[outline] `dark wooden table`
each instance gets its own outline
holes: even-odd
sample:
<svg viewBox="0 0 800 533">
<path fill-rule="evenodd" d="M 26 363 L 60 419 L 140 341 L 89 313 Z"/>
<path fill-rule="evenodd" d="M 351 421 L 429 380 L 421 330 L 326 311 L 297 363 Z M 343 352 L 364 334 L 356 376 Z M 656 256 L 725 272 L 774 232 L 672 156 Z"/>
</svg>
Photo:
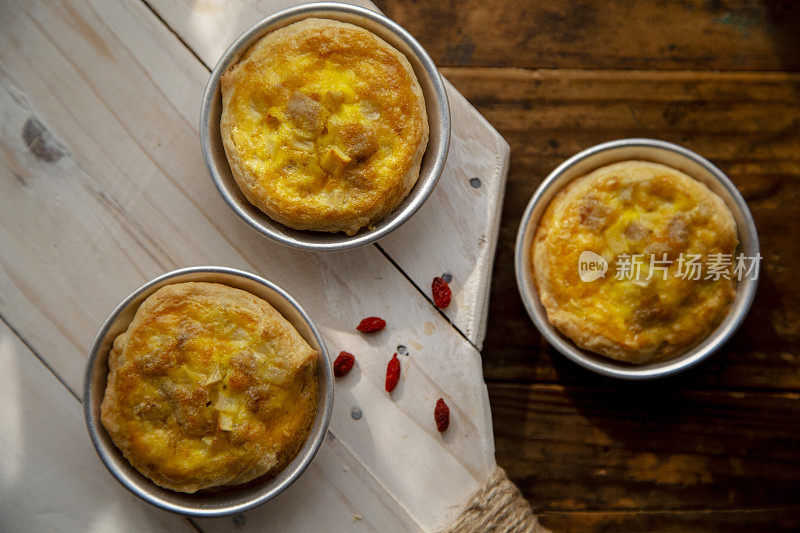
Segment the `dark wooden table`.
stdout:
<svg viewBox="0 0 800 533">
<path fill-rule="evenodd" d="M 789 1 L 588 2 L 487 0 L 410 2 L 377 0 L 382 10 L 417 36 L 446 75 L 511 144 L 512 157 L 492 289 L 488 335 L 483 352 L 484 370 L 491 398 L 498 462 L 529 498 L 545 525 L 556 531 L 800 531 L 800 257 L 800 3 Z M 599 142 L 626 137 L 651 137 L 679 143 L 709 158 L 731 177 L 746 199 L 758 226 L 764 262 L 757 298 L 748 318 L 733 340 L 706 363 L 674 378 L 640 385 L 613 381 L 583 371 L 550 348 L 528 319 L 517 292 L 513 271 L 514 238 L 524 207 L 540 181 L 566 157 Z"/>
</svg>

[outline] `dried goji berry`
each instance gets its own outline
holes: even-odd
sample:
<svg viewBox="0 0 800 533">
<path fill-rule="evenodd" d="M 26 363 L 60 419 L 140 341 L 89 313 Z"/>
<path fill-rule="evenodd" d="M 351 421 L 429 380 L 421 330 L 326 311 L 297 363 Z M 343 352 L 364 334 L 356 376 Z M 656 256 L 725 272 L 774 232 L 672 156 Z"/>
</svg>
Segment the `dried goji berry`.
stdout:
<svg viewBox="0 0 800 533">
<path fill-rule="evenodd" d="M 378 317 L 369 317 L 362 320 L 359 324 L 356 329 L 363 333 L 371 333 L 376 332 L 382 330 L 386 325 L 386 321 Z"/>
<path fill-rule="evenodd" d="M 440 433 L 446 431 L 449 425 L 449 416 L 450 412 L 449 408 L 443 399 L 444 398 L 439 398 L 436 404 L 434 412 L 434 416 L 437 428 Z"/>
<path fill-rule="evenodd" d="M 391 393 L 394 389 L 399 381 L 401 369 L 400 362 L 396 352 L 387 365 L 387 371 L 386 375 L 385 388 L 387 392 Z"/>
<path fill-rule="evenodd" d="M 431 286 L 434 304 L 439 308 L 443 309 L 448 307 L 451 301 L 452 292 L 447 282 L 442 277 L 435 277 L 432 282 Z"/>
<path fill-rule="evenodd" d="M 334 376 L 339 377 L 345 376 L 353 367 L 355 360 L 354 356 L 348 352 L 342 351 L 335 360 L 333 364 L 333 368 Z"/>
</svg>

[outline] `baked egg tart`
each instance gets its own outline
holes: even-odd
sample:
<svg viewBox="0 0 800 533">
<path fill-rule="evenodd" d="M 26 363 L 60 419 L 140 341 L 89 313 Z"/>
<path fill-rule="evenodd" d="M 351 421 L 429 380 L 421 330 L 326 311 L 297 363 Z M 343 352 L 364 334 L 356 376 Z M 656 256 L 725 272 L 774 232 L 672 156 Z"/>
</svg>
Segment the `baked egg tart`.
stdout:
<svg viewBox="0 0 800 533">
<path fill-rule="evenodd" d="M 735 294 L 733 263 L 738 240 L 734 218 L 722 199 L 703 184 L 677 169 L 647 161 L 622 161 L 598 169 L 569 183 L 550 202 L 536 229 L 530 258 L 534 284 L 550 322 L 580 347 L 616 360 L 637 364 L 657 362 L 675 357 L 703 340 L 725 317 Z M 587 262 L 586 255 L 596 265 L 592 276 L 581 276 L 582 263 Z M 713 275 L 707 268 L 716 263 Z"/>
<path fill-rule="evenodd" d="M 139 307 L 127 330 L 116 338 L 108 358 L 109 373 L 101 410 L 101 421 L 113 441 L 134 468 L 160 486 L 179 492 L 192 493 L 202 489 L 235 485 L 280 472 L 300 450 L 314 421 L 318 398 L 316 351 L 311 348 L 291 324 L 265 301 L 248 292 L 217 283 L 193 282 L 167 285 L 149 296 Z"/>
<path fill-rule="evenodd" d="M 366 29 L 334 20 L 310 18 L 269 33 L 254 44 L 221 78 L 222 110 L 219 131 L 235 181 L 248 201 L 279 223 L 295 229 L 353 234 L 385 217 L 401 203 L 417 181 L 429 134 L 425 103 L 421 87 L 406 56 Z"/>
</svg>

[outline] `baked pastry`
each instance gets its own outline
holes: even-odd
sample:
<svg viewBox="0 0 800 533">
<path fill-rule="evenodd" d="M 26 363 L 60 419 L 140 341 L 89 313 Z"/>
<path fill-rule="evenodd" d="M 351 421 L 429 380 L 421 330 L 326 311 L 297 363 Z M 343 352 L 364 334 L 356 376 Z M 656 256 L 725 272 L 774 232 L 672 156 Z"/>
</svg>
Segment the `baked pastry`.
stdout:
<svg viewBox="0 0 800 533">
<path fill-rule="evenodd" d="M 573 181 L 555 196 L 538 225 L 532 248 L 532 266 L 535 285 L 550 322 L 580 347 L 614 359 L 631 363 L 657 362 L 676 356 L 705 338 L 724 317 L 734 296 L 732 259 L 738 242 L 736 227 L 732 214 L 721 199 L 703 184 L 676 169 L 659 164 L 641 161 L 625 161 L 603 167 Z M 586 254 L 596 262 L 594 275 L 580 276 L 580 262 L 588 263 Z M 710 263 L 716 263 L 720 275 L 709 276 Z"/>
<path fill-rule="evenodd" d="M 292 460 L 304 442 L 315 417 L 318 395 L 316 354 L 289 322 L 265 301 L 248 292 L 219 284 L 194 282 L 169 285 L 158 290 L 142 303 L 127 330 L 116 338 L 108 358 L 109 372 L 107 386 L 101 408 L 101 420 L 116 446 L 136 469 L 160 486 L 177 491 L 191 493 L 201 489 L 243 483 L 266 474 L 276 474 Z"/>
<path fill-rule="evenodd" d="M 221 135 L 232 173 L 240 189 L 250 202 L 278 222 L 295 229 L 346 233 L 351 235 L 381 219 L 397 207 L 415 185 L 429 134 L 424 96 L 407 57 L 375 35 L 357 26 L 332 20 L 310 18 L 267 34 L 249 49 L 221 78 L 222 106 Z"/>
</svg>

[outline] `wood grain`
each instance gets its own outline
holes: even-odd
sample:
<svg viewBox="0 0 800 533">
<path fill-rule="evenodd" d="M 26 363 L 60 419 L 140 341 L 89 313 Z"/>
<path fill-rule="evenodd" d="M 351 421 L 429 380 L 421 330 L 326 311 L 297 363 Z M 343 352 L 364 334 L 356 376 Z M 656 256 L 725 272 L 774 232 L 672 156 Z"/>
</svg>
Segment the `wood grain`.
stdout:
<svg viewBox="0 0 800 533">
<path fill-rule="evenodd" d="M 764 522 L 786 530 L 800 526 L 800 485 L 797 478 L 797 451 L 800 446 L 800 436 L 793 422 L 800 418 L 800 394 L 782 392 L 774 393 L 703 391 L 685 391 L 668 385 L 619 383 L 617 387 L 564 387 L 557 385 L 522 385 L 490 383 L 498 461 L 539 511 L 544 511 L 543 523 L 559 530 L 678 530 L 681 524 L 691 530 L 721 529 L 725 524 L 737 524 L 736 531 Z M 725 512 L 738 509 L 743 512 L 729 515 Z M 747 509 L 759 511 L 748 515 Z"/>
<path fill-rule="evenodd" d="M 474 66 L 544 68 L 633 69 L 800 70 L 800 32 L 800 4 L 791 0 L 774 0 L 763 2 L 752 0 L 690 0 L 675 2 L 613 0 L 609 2 L 544 0 L 535 2 L 466 0 L 459 3 L 456 10 L 452 1 L 440 0 L 410 2 L 395 0 L 376 0 L 377 5 L 389 16 L 405 27 L 422 42 L 439 66 Z"/>
<path fill-rule="evenodd" d="M 750 532 L 795 533 L 800 526 L 798 516 L 800 512 L 799 508 L 762 508 L 723 510 L 716 509 L 693 511 L 641 511 L 619 512 L 610 511 L 584 512 L 544 512 L 539 514 L 541 522 L 548 525 L 555 531 L 581 533 L 589 531 L 617 531 L 650 533 L 656 531 L 660 533 L 716 532 L 720 533 L 743 532 Z"/>
<path fill-rule="evenodd" d="M 84 360 L 93 335 L 115 305 L 144 281 L 177 266 L 222 264 L 261 274 L 292 293 L 314 318 L 333 354 L 345 348 L 359 356 L 357 369 L 338 383 L 330 431 L 338 444 L 319 456 L 304 492 L 298 489 L 283 504 L 288 511 L 313 498 L 320 510 L 336 508 L 343 512 L 330 521 L 323 511 L 315 517 L 319 524 L 350 524 L 357 513 L 361 529 L 436 529 L 450 522 L 465 501 L 495 469 L 494 450 L 487 396 L 478 353 L 375 246 L 342 254 L 309 254 L 276 245 L 248 230 L 224 204 L 209 179 L 199 150 L 196 121 L 208 71 L 143 2 L 89 2 L 63 1 L 0 3 L 0 18 L 7 24 L 0 36 L 0 188 L 0 312 L 70 390 L 79 396 Z M 383 389 L 386 362 L 401 344 L 407 346 L 401 383 L 390 397 Z M 431 411 L 438 397 L 447 397 L 453 406 L 453 429 L 444 439 L 436 430 Z M 353 329 L 361 317 L 376 314 L 385 318 L 390 327 L 369 339 Z M 246 517 L 252 529 L 264 528 L 260 520 L 287 519 L 280 512 L 260 509 Z M 352 408 L 362 409 L 362 419 L 351 418 Z M 295 519 L 293 526 L 301 531 L 309 525 Z M 218 528 L 234 528 L 236 524 L 224 520 Z"/>
<path fill-rule="evenodd" d="M 556 381 L 563 383 L 595 383 L 605 381 L 567 362 L 549 347 L 531 323 L 518 296 L 513 269 L 514 242 L 521 214 L 536 187 L 555 166 L 576 152 L 603 141 L 628 137 L 653 137 L 675 142 L 704 155 L 728 174 L 746 198 L 757 225 L 765 263 L 754 307 L 738 334 L 709 362 L 675 379 L 687 387 L 800 389 L 800 288 L 795 280 L 800 267 L 800 241 L 796 224 L 800 212 L 800 75 L 787 73 L 744 73 L 577 71 L 527 71 L 516 69 L 445 69 L 446 74 L 511 143 L 512 156 L 491 296 L 489 325 L 483 353 L 485 375 L 488 380 Z"/>
</svg>

